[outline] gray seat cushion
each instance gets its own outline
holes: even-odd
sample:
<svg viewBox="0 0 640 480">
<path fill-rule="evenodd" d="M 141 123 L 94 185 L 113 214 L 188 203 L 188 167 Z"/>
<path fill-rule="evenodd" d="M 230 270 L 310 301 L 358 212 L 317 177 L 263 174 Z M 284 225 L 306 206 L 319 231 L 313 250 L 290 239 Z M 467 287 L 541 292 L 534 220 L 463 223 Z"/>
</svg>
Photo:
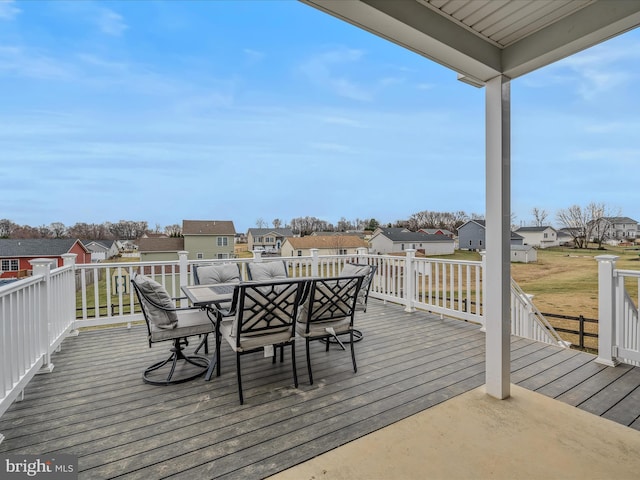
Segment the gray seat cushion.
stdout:
<svg viewBox="0 0 640 480">
<path fill-rule="evenodd" d="M 368 290 L 370 281 L 369 276 L 371 272 L 371 267 L 368 265 L 362 265 L 346 263 L 341 271 L 339 276 L 353 276 L 364 275 L 364 278 L 357 296 L 356 305 L 356 310 L 361 310 L 365 308 L 367 299 L 367 290 Z"/>
<path fill-rule="evenodd" d="M 288 278 L 285 263 L 282 261 L 275 261 L 271 262 L 260 262 L 246 264 L 250 274 L 251 280 L 259 282 L 264 281 L 268 281 L 278 279 L 284 279 Z"/>
<path fill-rule="evenodd" d="M 143 304 L 149 323 L 159 329 L 175 329 L 178 323 L 178 318 L 176 312 L 174 311 L 176 307 L 174 302 L 164 287 L 159 283 L 144 275 L 138 274 L 133 280 L 143 296 L 139 299 Z M 163 308 L 158 308 L 150 302 L 154 303 Z"/>
<path fill-rule="evenodd" d="M 237 264 L 222 264 L 220 265 L 213 265 L 195 266 L 196 270 L 198 283 L 203 285 L 223 283 L 236 283 L 240 282 L 240 273 Z"/>
<path fill-rule="evenodd" d="M 173 330 L 162 329 L 152 325 L 150 329 L 151 333 L 151 341 L 156 342 L 173 339 L 177 337 L 185 337 L 195 335 L 205 334 L 214 332 L 214 325 L 205 312 L 199 309 L 196 309 L 179 312 L 177 324 Z"/>
</svg>

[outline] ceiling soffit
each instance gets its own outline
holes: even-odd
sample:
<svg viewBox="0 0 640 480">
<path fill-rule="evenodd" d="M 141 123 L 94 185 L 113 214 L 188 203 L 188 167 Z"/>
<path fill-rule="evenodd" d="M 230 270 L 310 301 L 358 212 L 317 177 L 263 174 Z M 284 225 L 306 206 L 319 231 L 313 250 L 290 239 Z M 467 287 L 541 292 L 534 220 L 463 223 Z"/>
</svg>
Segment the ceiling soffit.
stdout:
<svg viewBox="0 0 640 480">
<path fill-rule="evenodd" d="M 640 25 L 640 1 L 635 0 L 370 0 L 300 0 L 308 4 L 415 52 L 457 72 L 462 79 L 480 87 L 484 82 L 501 74 L 511 78 L 518 77 L 585 49 Z"/>
</svg>

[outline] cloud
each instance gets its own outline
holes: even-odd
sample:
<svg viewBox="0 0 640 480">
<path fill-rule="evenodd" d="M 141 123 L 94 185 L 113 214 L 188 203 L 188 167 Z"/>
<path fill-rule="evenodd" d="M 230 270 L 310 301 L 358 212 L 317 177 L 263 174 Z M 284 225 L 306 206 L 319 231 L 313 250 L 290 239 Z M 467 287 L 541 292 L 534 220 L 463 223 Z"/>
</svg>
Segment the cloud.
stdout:
<svg viewBox="0 0 640 480">
<path fill-rule="evenodd" d="M 106 34 L 114 36 L 121 36 L 126 29 L 129 28 L 121 15 L 109 9 L 100 8 L 96 20 L 101 31 Z"/>
<path fill-rule="evenodd" d="M 561 60 L 523 79 L 525 85 L 535 88 L 557 85 L 569 86 L 585 100 L 591 100 L 604 92 L 613 91 L 631 83 L 635 77 L 640 76 L 640 72 L 630 72 L 629 65 L 639 65 L 640 51 L 637 47 L 637 43 L 631 39 L 621 38 L 616 41 L 611 41 L 594 47 Z"/>
<path fill-rule="evenodd" d="M 311 58 L 299 67 L 299 71 L 312 83 L 317 86 L 323 88 L 327 88 L 333 91 L 336 95 L 354 100 L 365 102 L 369 102 L 373 99 L 371 90 L 360 85 L 350 78 L 345 71 L 350 65 L 358 63 L 364 57 L 364 52 L 360 50 L 342 48 L 322 53 Z M 336 73 L 337 69 L 342 69 L 344 73 Z"/>
<path fill-rule="evenodd" d="M 0 20 L 12 20 L 22 11 L 15 4 L 15 0 L 0 0 Z"/>
<path fill-rule="evenodd" d="M 62 64 L 56 59 L 44 55 L 36 51 L 30 51 L 22 47 L 14 46 L 0 46 L 0 72 L 5 72 L 22 77 L 42 79 L 69 79 L 71 70 L 70 66 Z"/>
</svg>

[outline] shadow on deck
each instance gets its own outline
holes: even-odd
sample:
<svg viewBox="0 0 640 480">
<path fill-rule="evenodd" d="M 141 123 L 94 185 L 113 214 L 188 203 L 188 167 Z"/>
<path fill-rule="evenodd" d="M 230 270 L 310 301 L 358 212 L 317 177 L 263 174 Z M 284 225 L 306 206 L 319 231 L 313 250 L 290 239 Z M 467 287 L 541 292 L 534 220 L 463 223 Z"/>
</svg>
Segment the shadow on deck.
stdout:
<svg viewBox="0 0 640 480">
<path fill-rule="evenodd" d="M 265 478 L 478 387 L 484 384 L 484 335 L 475 324 L 439 317 L 425 312 L 405 313 L 401 306 L 370 300 L 368 312 L 359 316 L 356 322 L 366 337 L 356 345 L 358 373 L 353 373 L 349 352 L 335 346 L 327 353 L 318 341 L 314 346 L 314 385 L 308 385 L 303 341 L 296 346 L 300 387 L 293 388 L 288 353 L 283 363 L 273 364 L 259 354 L 243 358 L 244 406 L 238 404 L 234 355 L 225 343 L 222 348 L 222 376 L 207 382 L 200 378 L 184 384 L 164 387 L 145 385 L 140 377 L 145 367 L 166 356 L 169 345 L 157 344 L 148 349 L 144 327 L 87 331 L 65 340 L 62 351 L 53 356 L 54 370 L 51 374 L 37 376 L 25 391 L 25 400 L 14 404 L 0 419 L 0 431 L 6 438 L 0 446 L 0 454 L 37 454 L 64 453 L 78 456 L 80 478 L 97 479 L 118 477 L 152 479 L 174 475 L 179 478 Z M 609 368 L 594 363 L 594 356 L 512 336 L 512 383 L 622 424 L 640 431 L 640 369 L 627 366 Z"/>
</svg>

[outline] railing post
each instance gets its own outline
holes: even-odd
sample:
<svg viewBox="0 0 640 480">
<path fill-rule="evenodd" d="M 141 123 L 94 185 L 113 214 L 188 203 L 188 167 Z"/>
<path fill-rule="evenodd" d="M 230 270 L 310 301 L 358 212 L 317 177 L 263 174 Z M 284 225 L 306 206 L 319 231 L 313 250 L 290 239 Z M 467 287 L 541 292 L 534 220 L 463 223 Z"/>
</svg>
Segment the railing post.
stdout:
<svg viewBox="0 0 640 480">
<path fill-rule="evenodd" d="M 363 262 L 362 259 L 367 255 L 368 251 L 369 250 L 365 247 L 358 247 L 356 250 L 356 255 L 358 259 L 358 263 L 369 263 L 367 262 Z"/>
<path fill-rule="evenodd" d="M 619 257 L 612 255 L 602 255 L 594 258 L 598 263 L 598 356 L 594 362 L 609 366 L 616 366 L 620 362 L 615 358 L 614 351 L 614 345 L 616 325 L 616 317 L 617 311 L 615 303 L 615 286 L 614 271 L 616 262 Z"/>
<path fill-rule="evenodd" d="M 414 269 L 415 249 L 406 249 L 406 255 L 404 271 L 404 298 L 406 303 L 405 312 L 411 313 L 416 311 L 414 304 L 415 294 Z"/>
<path fill-rule="evenodd" d="M 484 250 L 479 252 L 481 256 L 481 267 L 482 271 L 481 280 L 481 287 L 476 295 L 478 303 L 477 309 L 480 313 L 481 322 L 482 326 L 480 330 L 483 332 L 486 332 L 486 320 L 484 300 L 485 294 L 485 290 L 487 283 L 486 253 Z"/>
<path fill-rule="evenodd" d="M 315 248 L 311 248 L 310 250 L 312 263 L 311 264 L 311 276 L 314 277 L 318 277 L 319 275 L 319 249 Z"/>
<path fill-rule="evenodd" d="M 73 266 L 73 280 L 75 285 L 76 259 L 78 254 L 69 253 L 60 255 L 63 259 L 63 266 Z M 75 321 L 75 306 L 73 310 L 74 320 L 74 328 L 72 328 L 66 336 L 79 336 L 79 330 L 75 326 L 76 322 Z M 75 296 L 74 298 L 73 305 L 75 305 Z M 61 348 L 59 346 L 58 350 Z"/>
<path fill-rule="evenodd" d="M 261 262 L 262 260 L 262 251 L 253 250 L 252 252 L 253 254 L 253 261 L 256 262 Z"/>
<path fill-rule="evenodd" d="M 534 296 L 533 294 L 528 294 L 524 293 L 528 300 L 526 307 L 527 315 L 527 332 L 528 338 L 533 339 L 534 337 L 534 317 L 535 315 L 533 310 L 532 303 Z M 513 313 L 511 320 L 513 323 Z"/>
<path fill-rule="evenodd" d="M 75 269 L 77 254 L 69 253 L 65 253 L 67 254 L 62 254 L 61 256 L 63 259 L 63 265 L 66 266 L 70 265 L 74 266 L 74 271 Z"/>
<path fill-rule="evenodd" d="M 51 360 L 51 354 L 49 350 L 49 327 L 50 303 L 50 290 L 49 286 L 50 278 L 51 265 L 57 261 L 49 258 L 39 258 L 28 261 L 32 266 L 34 276 L 43 275 L 41 303 L 39 314 L 39 330 L 38 335 L 40 346 L 40 350 L 43 355 L 43 365 L 37 373 L 52 373 L 54 366 Z"/>
<path fill-rule="evenodd" d="M 188 251 L 178 251 L 179 265 L 179 277 L 180 287 L 188 285 Z M 180 295 L 175 295 L 178 296 Z"/>
</svg>

